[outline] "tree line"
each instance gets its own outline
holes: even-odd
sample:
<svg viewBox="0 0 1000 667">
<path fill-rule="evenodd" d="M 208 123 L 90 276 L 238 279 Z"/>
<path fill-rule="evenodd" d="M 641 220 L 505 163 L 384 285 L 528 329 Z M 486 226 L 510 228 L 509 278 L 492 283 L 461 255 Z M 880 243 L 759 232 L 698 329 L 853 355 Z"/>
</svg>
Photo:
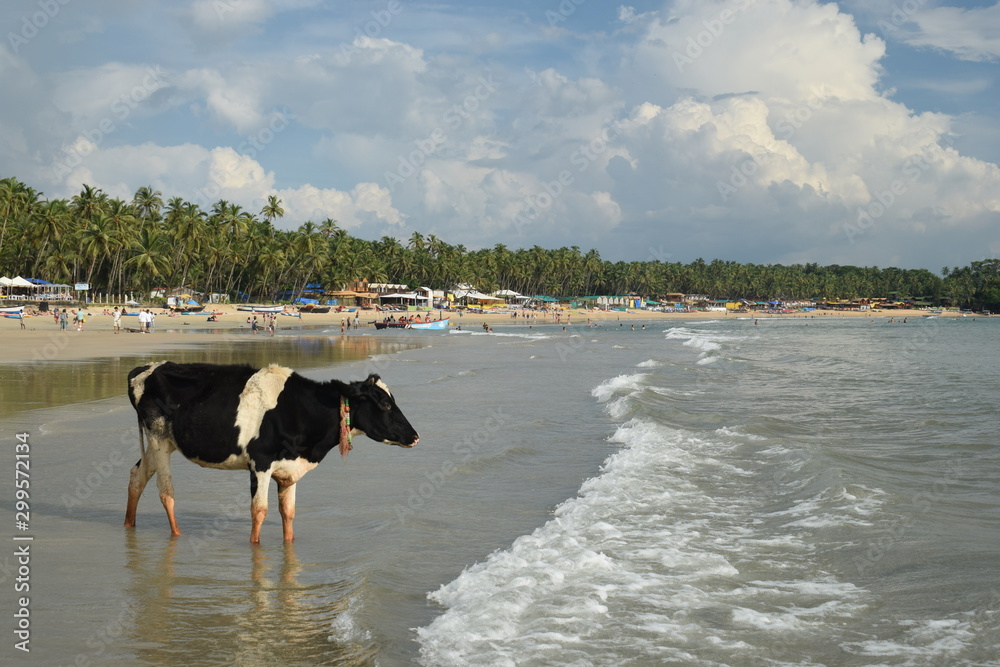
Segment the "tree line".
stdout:
<svg viewBox="0 0 1000 667">
<path fill-rule="evenodd" d="M 779 300 L 889 298 L 922 300 L 932 304 L 996 310 L 1000 305 L 1000 260 L 982 260 L 965 267 L 944 268 L 940 276 L 928 270 L 808 264 L 753 264 L 722 260 L 684 262 L 603 260 L 596 249 L 585 251 L 576 246 L 548 249 L 537 246 L 513 249 L 501 244 L 475 250 L 415 231 L 405 242 L 388 235 L 372 241 L 351 236 L 332 219 L 306 222 L 295 230 L 280 230 L 274 224 L 285 215 L 281 200 L 274 196 L 256 213 L 221 199 L 207 210 L 178 196 L 165 200 L 162 193 L 148 186 L 139 188 L 130 201 L 111 197 L 100 189 L 86 185 L 70 199 L 45 199 L 42 193 L 12 177 L 0 180 L 0 271 L 62 283 L 89 282 L 92 290 L 110 293 L 148 292 L 153 287 L 181 287 L 269 301 L 285 290 L 298 291 L 315 282 L 331 290 L 345 289 L 357 279 L 447 289 L 468 282 L 485 291 L 508 289 L 527 295 L 542 294 L 563 297 L 636 293 L 654 299 L 671 293 L 700 294 L 715 299 Z"/>
</svg>

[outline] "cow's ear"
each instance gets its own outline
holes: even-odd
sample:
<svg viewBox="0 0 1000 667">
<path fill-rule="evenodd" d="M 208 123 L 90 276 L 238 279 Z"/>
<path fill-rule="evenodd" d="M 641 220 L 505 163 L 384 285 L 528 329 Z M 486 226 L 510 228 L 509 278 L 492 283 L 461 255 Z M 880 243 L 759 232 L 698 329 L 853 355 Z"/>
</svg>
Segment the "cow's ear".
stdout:
<svg viewBox="0 0 1000 667">
<path fill-rule="evenodd" d="M 371 373 L 365 382 L 368 386 L 377 386 L 377 385 L 381 378 L 378 374 Z"/>
</svg>

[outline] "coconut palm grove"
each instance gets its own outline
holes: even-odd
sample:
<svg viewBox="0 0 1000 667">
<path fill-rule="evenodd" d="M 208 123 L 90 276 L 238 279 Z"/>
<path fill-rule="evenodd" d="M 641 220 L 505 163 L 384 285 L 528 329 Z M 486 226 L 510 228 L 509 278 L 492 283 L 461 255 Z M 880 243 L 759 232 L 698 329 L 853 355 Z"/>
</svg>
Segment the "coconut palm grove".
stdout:
<svg viewBox="0 0 1000 667">
<path fill-rule="evenodd" d="M 405 242 L 387 235 L 375 241 L 353 237 L 333 220 L 307 221 L 295 230 L 278 229 L 275 223 L 285 215 L 280 200 L 274 196 L 257 212 L 222 199 L 208 209 L 179 197 L 168 198 L 151 187 L 140 187 L 129 202 L 87 185 L 70 199 L 46 199 L 42 193 L 11 176 L 0 181 L 0 265 L 4 273 L 63 283 L 89 282 L 93 291 L 115 294 L 147 292 L 154 287 L 192 286 L 199 290 L 264 301 L 314 283 L 336 291 L 359 279 L 447 289 L 463 281 L 484 290 L 510 289 L 523 294 L 543 294 L 564 297 L 634 293 L 651 298 L 671 293 L 700 294 L 717 299 L 777 300 L 890 298 L 932 305 L 996 311 L 1000 305 L 1000 259 L 987 259 L 962 267 L 944 267 L 939 275 L 929 270 L 808 264 L 750 264 L 718 259 L 685 263 L 658 260 L 664 253 L 658 242 L 647 260 L 604 261 L 595 249 L 584 251 L 577 247 L 512 249 L 502 244 L 475 250 L 415 231 Z"/>
</svg>

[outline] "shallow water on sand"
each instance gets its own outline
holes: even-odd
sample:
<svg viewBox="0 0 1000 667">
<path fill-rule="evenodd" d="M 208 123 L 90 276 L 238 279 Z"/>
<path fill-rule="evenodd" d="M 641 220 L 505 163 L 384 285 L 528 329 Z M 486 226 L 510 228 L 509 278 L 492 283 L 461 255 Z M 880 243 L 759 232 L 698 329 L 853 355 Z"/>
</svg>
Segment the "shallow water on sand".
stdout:
<svg viewBox="0 0 1000 667">
<path fill-rule="evenodd" d="M 243 363 L 258 366 L 275 363 L 295 368 L 314 367 L 367 358 L 370 354 L 384 354 L 420 346 L 419 342 L 403 340 L 394 341 L 367 336 L 276 336 L 207 344 L 144 355 L 131 355 L 74 361 L 13 364 L 0 364 L 0 418 L 23 411 L 96 400 L 122 394 L 128 372 L 136 366 L 156 360 L 168 358 L 177 362 Z"/>
<path fill-rule="evenodd" d="M 552 506 L 572 493 L 607 454 L 607 426 L 598 410 L 581 421 L 558 411 L 559 397 L 566 389 L 585 397 L 593 374 L 580 364 L 585 380 L 575 379 L 573 370 L 561 374 L 558 388 L 547 401 L 505 389 L 531 379 L 522 363 L 545 365 L 547 377 L 566 364 L 560 356 L 577 351 L 538 334 L 493 337 L 488 346 L 478 335 L 412 332 L 404 338 L 380 334 L 325 340 L 253 341 L 188 350 L 170 357 L 181 360 L 287 364 L 316 379 L 357 379 L 380 372 L 422 438 L 418 446 L 408 451 L 358 438 L 348 459 L 330 458 L 298 484 L 295 544 L 283 545 L 274 496 L 259 548 L 249 546 L 249 484 L 245 474 L 199 468 L 175 454 L 171 464 L 182 536 L 172 540 L 152 482 L 141 499 L 135 531 L 122 529 L 128 470 L 138 457 L 135 417 L 122 386 L 130 368 L 148 359 L 53 365 L 48 382 L 63 389 L 25 399 L 0 421 L 0 434 L 28 433 L 32 447 L 32 664 L 412 664 L 418 654 L 413 628 L 430 622 L 441 611 L 427 601 L 427 593 L 458 575 L 463 568 L 545 521 Z M 557 430 L 556 442 L 579 441 L 579 452 L 568 458 L 565 446 L 547 447 L 545 434 Z M 0 497 L 13 497 L 11 483 L 3 480 Z M 74 387 L 82 372 L 86 388 Z"/>
</svg>

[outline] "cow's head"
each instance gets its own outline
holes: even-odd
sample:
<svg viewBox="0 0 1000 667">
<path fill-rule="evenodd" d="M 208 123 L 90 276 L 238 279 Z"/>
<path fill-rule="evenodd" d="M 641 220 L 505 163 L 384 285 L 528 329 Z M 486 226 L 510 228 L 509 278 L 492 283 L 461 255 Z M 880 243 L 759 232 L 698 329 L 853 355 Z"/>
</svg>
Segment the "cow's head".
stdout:
<svg viewBox="0 0 1000 667">
<path fill-rule="evenodd" d="M 417 443 L 419 438 L 417 433 L 400 410 L 388 388 L 377 374 L 372 374 L 365 380 L 350 383 L 349 390 L 351 425 L 354 434 L 362 433 L 376 441 L 407 447 L 412 447 Z"/>
</svg>

